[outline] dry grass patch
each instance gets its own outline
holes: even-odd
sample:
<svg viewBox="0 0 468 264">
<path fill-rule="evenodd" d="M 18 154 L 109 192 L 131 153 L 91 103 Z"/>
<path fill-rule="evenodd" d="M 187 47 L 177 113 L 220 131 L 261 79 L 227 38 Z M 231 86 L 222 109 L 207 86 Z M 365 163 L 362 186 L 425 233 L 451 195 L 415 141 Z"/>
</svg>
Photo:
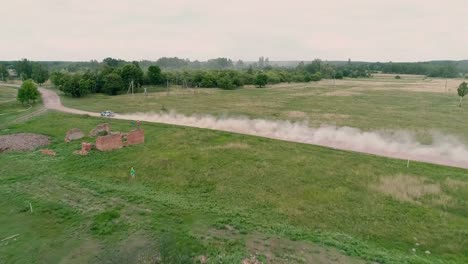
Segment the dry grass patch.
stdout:
<svg viewBox="0 0 468 264">
<path fill-rule="evenodd" d="M 299 111 L 289 111 L 287 114 L 288 117 L 291 118 L 303 118 L 307 117 L 307 114 L 305 112 Z"/>
<path fill-rule="evenodd" d="M 377 185 L 372 186 L 372 189 L 391 196 L 395 199 L 400 201 L 416 203 L 420 203 L 419 200 L 426 196 L 438 196 L 442 194 L 441 188 L 439 184 L 428 183 L 426 179 L 422 177 L 406 175 L 398 175 L 396 176 L 382 177 Z M 447 199 L 443 199 L 444 201 L 448 201 Z"/>
<path fill-rule="evenodd" d="M 445 184 L 448 188 L 453 189 L 457 189 L 468 188 L 468 182 L 457 180 L 449 178 L 448 177 L 445 181 Z"/>
</svg>

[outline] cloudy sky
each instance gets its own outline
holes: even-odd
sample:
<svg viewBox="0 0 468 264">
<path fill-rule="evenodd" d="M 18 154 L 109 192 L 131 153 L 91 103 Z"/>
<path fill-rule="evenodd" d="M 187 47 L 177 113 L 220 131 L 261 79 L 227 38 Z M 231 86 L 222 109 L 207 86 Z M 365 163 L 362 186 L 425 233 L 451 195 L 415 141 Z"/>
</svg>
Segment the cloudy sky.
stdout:
<svg viewBox="0 0 468 264">
<path fill-rule="evenodd" d="M 315 58 L 331 60 L 402 61 L 419 61 L 441 59 L 468 59 L 468 0 L 437 1 L 433 0 L 297 0 L 279 1 L 273 0 L 164 0 L 11 0 L 1 3 L 0 16 L 2 21 L 0 43 L 0 60 L 26 58 L 34 60 L 79 60 L 102 59 L 109 56 L 130 60 L 148 59 L 153 60 L 163 56 L 174 56 L 202 60 L 217 57 L 229 57 L 233 59 L 257 60 L 259 56 L 266 56 L 273 60 L 309 60 Z"/>
</svg>

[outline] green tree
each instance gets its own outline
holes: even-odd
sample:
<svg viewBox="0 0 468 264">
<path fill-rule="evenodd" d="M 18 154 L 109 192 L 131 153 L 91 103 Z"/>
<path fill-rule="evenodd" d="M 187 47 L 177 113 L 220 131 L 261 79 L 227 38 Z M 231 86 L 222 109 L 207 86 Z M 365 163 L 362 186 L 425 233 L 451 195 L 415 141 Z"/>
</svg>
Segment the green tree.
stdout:
<svg viewBox="0 0 468 264">
<path fill-rule="evenodd" d="M 216 86 L 216 79 L 214 75 L 210 72 L 206 72 L 203 76 L 203 78 L 200 84 L 201 87 L 210 88 L 212 88 Z"/>
<path fill-rule="evenodd" d="M 150 84 L 155 84 L 153 85 L 162 84 L 163 77 L 159 66 L 152 65 L 150 66 L 149 67 L 147 73 L 148 80 Z"/>
<path fill-rule="evenodd" d="M 221 76 L 217 81 L 217 85 L 219 88 L 226 89 L 234 89 L 235 87 L 235 86 L 232 81 L 230 77 L 229 79 L 229 76 Z"/>
<path fill-rule="evenodd" d="M 322 67 L 322 61 L 320 59 L 316 59 L 309 64 L 305 65 L 305 70 L 311 74 L 313 74 L 317 72 L 320 72 Z"/>
<path fill-rule="evenodd" d="M 32 66 L 32 72 L 31 77 L 34 81 L 40 85 L 41 85 L 48 80 L 49 76 L 48 70 L 44 68 L 41 64 L 37 63 L 33 63 Z"/>
<path fill-rule="evenodd" d="M 281 82 L 281 78 L 280 77 L 276 72 L 272 71 L 269 71 L 266 73 L 267 77 L 268 83 L 272 84 L 276 84 Z"/>
<path fill-rule="evenodd" d="M 343 72 L 339 70 L 340 71 L 336 71 L 334 75 L 335 79 L 343 79 L 344 75 L 343 77 Z"/>
<path fill-rule="evenodd" d="M 14 68 L 18 76 L 19 76 L 24 80 L 31 78 L 32 72 L 32 66 L 31 62 L 26 59 L 22 59 L 21 61 L 18 61 L 14 63 Z"/>
<path fill-rule="evenodd" d="M 61 80 L 62 83 L 60 87 L 59 87 L 61 91 L 62 91 L 66 94 L 70 95 L 73 97 L 81 97 L 89 93 L 90 91 L 90 87 L 85 84 L 87 83 L 83 83 L 82 80 L 83 80 L 82 75 L 76 74 L 70 75 L 72 74 L 64 74 Z"/>
<path fill-rule="evenodd" d="M 29 104 L 32 102 L 34 103 L 39 97 L 39 92 L 37 88 L 37 87 L 32 80 L 28 80 L 24 81 L 20 88 L 18 90 L 17 96 L 17 100 L 23 104 L 25 103 Z"/>
<path fill-rule="evenodd" d="M 114 95 L 118 94 L 118 92 L 124 89 L 125 85 L 120 75 L 119 75 L 115 73 L 110 73 L 104 77 L 104 83 L 103 88 L 104 92 L 110 95 Z"/>
<path fill-rule="evenodd" d="M 207 61 L 207 66 L 208 68 L 217 69 L 233 68 L 233 61 L 227 58 L 217 58 L 215 59 L 211 59 Z"/>
<path fill-rule="evenodd" d="M 268 82 L 268 77 L 267 75 L 263 73 L 259 73 L 259 75 L 258 73 L 255 79 L 254 84 L 259 87 L 265 87 Z"/>
<path fill-rule="evenodd" d="M 60 72 L 52 72 L 50 75 L 50 79 L 53 85 L 56 87 L 60 88 L 63 84 L 63 79 L 64 73 Z"/>
<path fill-rule="evenodd" d="M 8 71 L 5 65 L 1 64 L 0 65 L 0 80 L 5 81 L 8 79 L 9 75 Z"/>
<path fill-rule="evenodd" d="M 133 64 L 127 64 L 123 66 L 120 70 L 120 74 L 124 84 L 128 86 L 133 80 L 134 84 L 138 86 L 142 84 L 143 78 L 143 72 L 139 66 L 135 64 L 131 63 Z"/>
<path fill-rule="evenodd" d="M 462 82 L 459 86 L 457 90 L 458 94 L 460 97 L 459 107 L 463 106 L 462 105 L 462 100 L 465 95 L 468 94 L 468 84 L 466 82 Z"/>
<path fill-rule="evenodd" d="M 93 80 L 85 78 L 81 78 L 79 81 L 79 88 L 81 92 L 81 95 L 84 95 L 90 93 L 93 89 L 95 85 L 95 83 Z"/>
<path fill-rule="evenodd" d="M 320 81 L 322 78 L 322 74 L 319 72 L 317 72 L 315 73 L 310 76 L 312 82 L 313 81 Z"/>
<path fill-rule="evenodd" d="M 103 60 L 103 62 L 104 64 L 112 68 L 116 68 L 117 67 L 123 63 L 125 62 L 122 60 L 109 57 L 108 57 Z"/>
</svg>

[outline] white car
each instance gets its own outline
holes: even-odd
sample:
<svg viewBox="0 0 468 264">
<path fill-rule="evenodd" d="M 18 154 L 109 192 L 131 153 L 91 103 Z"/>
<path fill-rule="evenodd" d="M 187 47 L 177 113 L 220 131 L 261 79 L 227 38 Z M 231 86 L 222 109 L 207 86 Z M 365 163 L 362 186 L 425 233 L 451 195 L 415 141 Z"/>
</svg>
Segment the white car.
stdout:
<svg viewBox="0 0 468 264">
<path fill-rule="evenodd" d="M 104 117 L 113 117 L 114 115 L 115 114 L 111 111 L 108 110 L 101 112 L 101 116 Z"/>
</svg>

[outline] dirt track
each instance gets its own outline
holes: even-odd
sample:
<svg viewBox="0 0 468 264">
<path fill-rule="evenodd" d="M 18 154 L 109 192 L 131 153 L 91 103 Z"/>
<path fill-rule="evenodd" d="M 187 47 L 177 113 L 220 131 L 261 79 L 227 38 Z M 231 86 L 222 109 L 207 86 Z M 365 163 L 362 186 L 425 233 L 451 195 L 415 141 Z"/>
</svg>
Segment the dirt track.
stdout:
<svg viewBox="0 0 468 264">
<path fill-rule="evenodd" d="M 138 113 L 136 114 L 116 114 L 114 119 L 131 120 L 140 120 L 149 122 L 170 124 L 239 133 L 288 141 L 318 145 L 339 149 L 359 152 L 394 158 L 412 160 L 464 168 L 468 168 L 468 147 L 452 140 L 442 138 L 432 145 L 424 145 L 405 135 L 398 139 L 388 138 L 376 132 L 366 132 L 351 128 L 340 128 L 332 127 L 310 128 L 306 124 L 283 121 L 272 121 L 260 119 L 234 118 L 218 119 L 214 117 L 205 115 L 193 116 L 188 116 L 172 113 Z M 101 114 L 66 107 L 62 105 L 59 96 L 52 90 L 40 88 L 44 104 L 46 108 L 74 114 L 84 114 L 97 117 Z"/>
<path fill-rule="evenodd" d="M 89 112 L 63 106 L 58 95 L 53 91 L 49 89 L 42 88 L 38 88 L 41 94 L 43 102 L 46 108 L 55 110 L 68 113 L 87 115 L 94 116 L 100 116 L 100 114 L 99 113 Z"/>
</svg>

